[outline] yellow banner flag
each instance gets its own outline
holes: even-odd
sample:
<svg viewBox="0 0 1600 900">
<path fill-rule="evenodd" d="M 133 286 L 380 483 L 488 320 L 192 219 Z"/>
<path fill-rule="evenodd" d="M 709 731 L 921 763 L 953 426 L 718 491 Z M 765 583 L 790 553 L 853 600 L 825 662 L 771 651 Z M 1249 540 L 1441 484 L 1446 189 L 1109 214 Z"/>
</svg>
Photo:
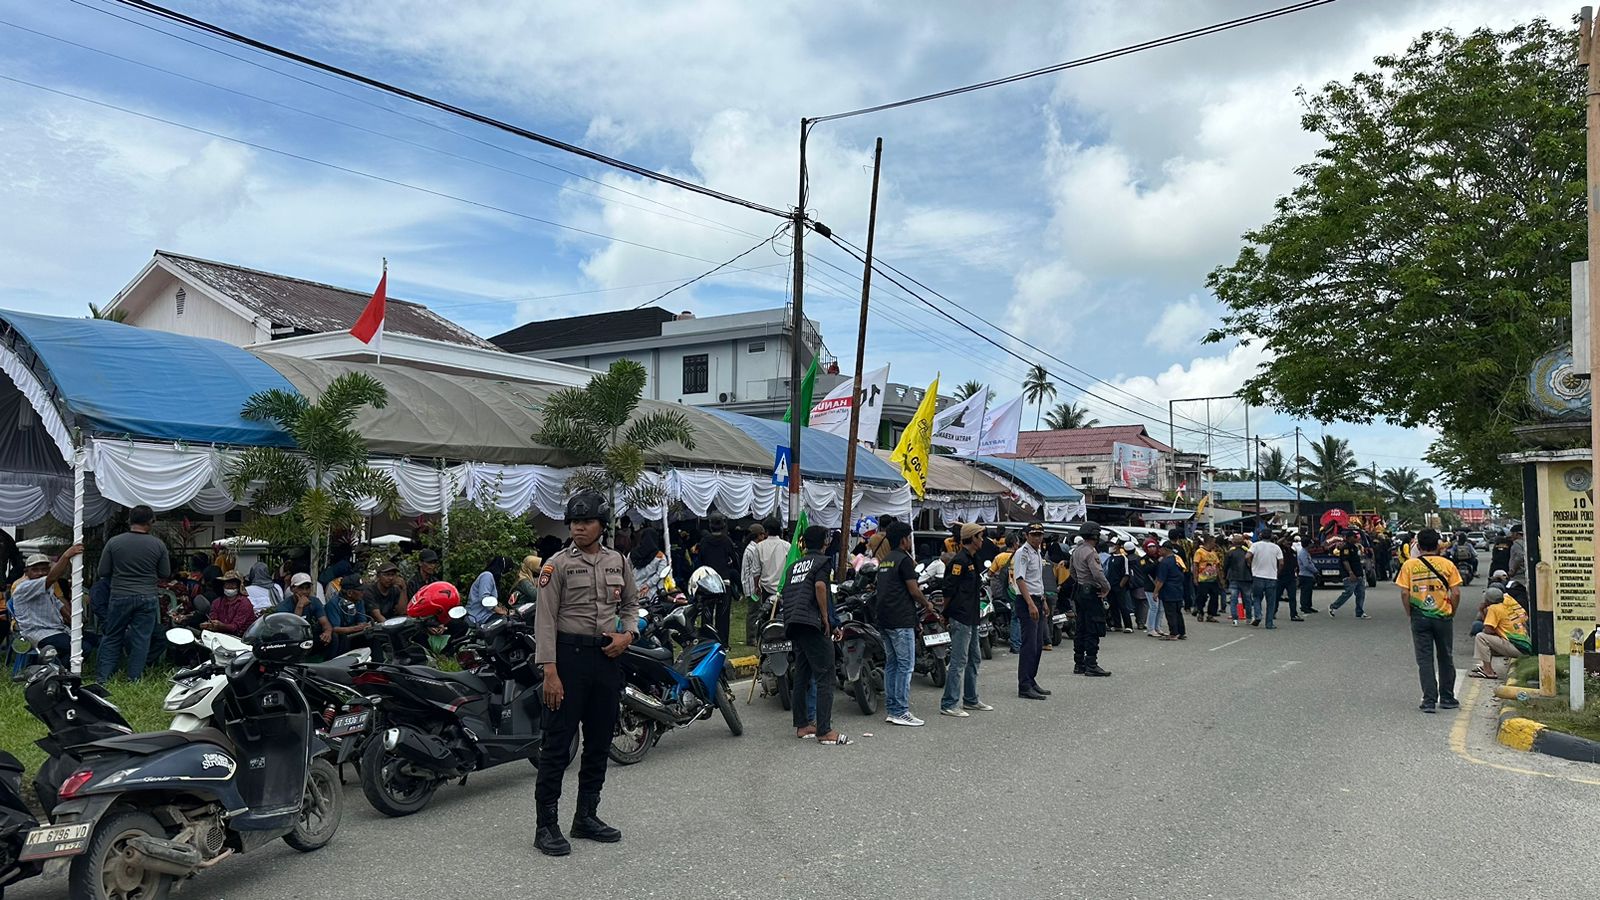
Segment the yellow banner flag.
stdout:
<svg viewBox="0 0 1600 900">
<path fill-rule="evenodd" d="M 1211 498 L 1211 494 L 1207 492 L 1202 497 L 1198 503 L 1195 510 L 1195 520 L 1198 521 L 1203 514 Z"/>
<path fill-rule="evenodd" d="M 937 376 L 926 392 L 913 418 L 903 433 L 890 458 L 900 466 L 902 475 L 920 500 L 925 498 L 926 478 L 937 399 L 939 380 Z"/>
</svg>

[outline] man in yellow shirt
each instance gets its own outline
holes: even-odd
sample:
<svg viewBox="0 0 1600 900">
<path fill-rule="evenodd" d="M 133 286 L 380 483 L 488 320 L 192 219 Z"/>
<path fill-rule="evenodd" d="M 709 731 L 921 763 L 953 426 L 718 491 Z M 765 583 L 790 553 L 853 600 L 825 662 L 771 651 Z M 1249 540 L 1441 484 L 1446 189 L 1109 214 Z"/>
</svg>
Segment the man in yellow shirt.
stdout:
<svg viewBox="0 0 1600 900">
<path fill-rule="evenodd" d="M 1474 677 L 1495 679 L 1499 677 L 1492 665 L 1494 657 L 1516 659 L 1532 651 L 1531 640 L 1528 632 L 1526 611 L 1513 597 L 1506 595 L 1498 588 L 1491 587 L 1485 593 L 1486 607 L 1483 630 L 1474 637 L 1476 666 L 1469 675 Z"/>
<path fill-rule="evenodd" d="M 1453 564 L 1440 555 L 1440 537 L 1438 531 L 1430 528 L 1421 531 L 1417 537 L 1418 553 L 1402 565 L 1395 581 L 1401 590 L 1402 604 L 1409 618 L 1423 696 L 1419 709 L 1425 713 L 1435 713 L 1437 708 L 1454 709 L 1460 705 L 1454 694 L 1455 669 L 1453 659 L 1453 617 L 1460 598 L 1461 575 Z"/>
<path fill-rule="evenodd" d="M 1203 615 L 1204 622 L 1216 622 L 1222 597 L 1221 573 L 1222 555 L 1217 545 L 1215 535 L 1205 534 L 1201 545 L 1195 550 L 1193 555 L 1196 596 L 1196 615 Z"/>
</svg>

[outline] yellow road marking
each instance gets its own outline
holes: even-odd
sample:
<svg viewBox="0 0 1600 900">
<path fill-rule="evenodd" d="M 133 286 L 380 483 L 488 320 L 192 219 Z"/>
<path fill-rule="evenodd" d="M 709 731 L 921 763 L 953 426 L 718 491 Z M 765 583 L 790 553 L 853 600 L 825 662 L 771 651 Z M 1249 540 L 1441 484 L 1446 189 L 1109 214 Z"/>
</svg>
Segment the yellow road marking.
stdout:
<svg viewBox="0 0 1600 900">
<path fill-rule="evenodd" d="M 1471 722 L 1470 716 L 1483 690 L 1483 682 L 1479 679 L 1472 679 L 1472 683 L 1459 711 L 1451 732 L 1449 741 L 1452 752 L 1470 762 L 1513 773 L 1571 781 L 1584 784 L 1600 786 L 1600 780 L 1540 771 L 1488 761 L 1474 756 L 1467 747 L 1466 739 Z"/>
</svg>

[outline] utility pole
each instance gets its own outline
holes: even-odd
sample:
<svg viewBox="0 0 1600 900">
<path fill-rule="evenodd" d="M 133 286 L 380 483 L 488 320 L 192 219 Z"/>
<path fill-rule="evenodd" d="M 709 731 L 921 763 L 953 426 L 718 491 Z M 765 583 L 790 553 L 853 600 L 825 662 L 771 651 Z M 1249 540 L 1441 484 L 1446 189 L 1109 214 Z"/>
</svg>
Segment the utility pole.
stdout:
<svg viewBox="0 0 1600 900">
<path fill-rule="evenodd" d="M 1586 69 L 1587 84 L 1586 109 L 1587 209 L 1587 238 L 1588 258 L 1587 293 L 1591 311 L 1588 317 L 1588 336 L 1591 373 L 1589 382 L 1591 405 L 1590 421 L 1591 451 L 1591 472 L 1594 468 L 1595 450 L 1600 447 L 1600 400 L 1596 396 L 1596 379 L 1592 371 L 1600 359 L 1600 332 L 1594 312 L 1600 293 L 1600 63 L 1597 59 L 1597 39 L 1592 6 L 1583 6 L 1580 13 L 1579 64 Z M 1596 616 L 1600 618 L 1600 552 L 1594 552 L 1592 563 L 1592 586 L 1595 591 Z M 1600 551 L 1600 514 L 1594 521 L 1593 547 Z M 1537 587 L 1543 589 L 1545 579 L 1539 577 Z"/>
<path fill-rule="evenodd" d="M 803 241 L 806 224 L 805 210 L 807 199 L 806 168 L 806 143 L 808 131 L 808 121 L 802 117 L 800 125 L 799 166 L 799 183 L 797 204 L 793 217 L 792 331 L 791 354 L 790 417 L 790 459 L 788 516 L 791 524 L 797 522 L 801 508 L 801 417 L 808 412 L 800 409 L 803 372 L 801 358 L 804 347 L 804 323 L 803 304 L 804 264 Z"/>
<path fill-rule="evenodd" d="M 1262 438 L 1258 435 L 1255 439 L 1255 450 L 1253 462 L 1253 469 L 1255 477 L 1255 509 L 1258 520 L 1261 514 L 1261 490 L 1260 467 L 1260 455 L 1262 451 Z"/>
<path fill-rule="evenodd" d="M 1301 483 L 1300 465 L 1301 451 L 1301 431 L 1298 425 L 1295 430 L 1296 447 L 1294 465 L 1294 476 L 1295 498 L 1294 504 L 1295 516 L 1295 524 L 1298 525 L 1301 512 Z"/>
<path fill-rule="evenodd" d="M 879 136 L 875 145 L 873 177 L 866 242 L 853 386 L 854 393 L 850 409 L 848 446 L 843 489 L 841 531 L 848 537 L 852 524 L 852 507 L 856 454 L 858 450 L 858 441 L 863 384 L 864 351 L 868 324 L 868 311 L 874 247 L 883 141 Z M 849 568 L 848 538 L 844 540 L 846 551 L 838 554 L 837 580 L 842 583 Z"/>
</svg>

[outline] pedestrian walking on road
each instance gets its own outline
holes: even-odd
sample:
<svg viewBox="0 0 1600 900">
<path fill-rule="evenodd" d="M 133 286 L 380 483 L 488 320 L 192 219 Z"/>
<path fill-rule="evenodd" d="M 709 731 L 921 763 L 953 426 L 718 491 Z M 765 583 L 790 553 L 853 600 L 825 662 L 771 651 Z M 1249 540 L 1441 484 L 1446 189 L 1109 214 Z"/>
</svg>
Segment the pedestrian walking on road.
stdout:
<svg viewBox="0 0 1600 900">
<path fill-rule="evenodd" d="M 610 511 L 600 494 L 586 490 L 568 500 L 565 516 L 573 545 L 550 558 L 541 572 L 535 622 L 535 664 L 543 670 L 543 735 L 536 786 L 536 848 L 545 855 L 564 856 L 572 851 L 557 822 L 563 776 L 570 763 L 575 739 L 582 730 L 582 754 L 578 779 L 578 801 L 570 835 L 611 844 L 622 839 L 621 831 L 598 819 L 597 810 L 606 775 L 607 756 L 619 714 L 622 674 L 618 658 L 636 638 L 639 609 L 634 573 L 627 558 L 600 542 Z"/>
<path fill-rule="evenodd" d="M 1214 534 L 1205 534 L 1200 547 L 1194 551 L 1194 575 L 1196 594 L 1196 609 L 1205 622 L 1216 622 L 1222 597 L 1222 557 Z"/>
<path fill-rule="evenodd" d="M 909 524 L 896 521 L 889 526 L 886 537 L 890 549 L 879 569 L 877 580 L 877 624 L 884 637 L 886 655 L 884 679 L 887 723 L 904 726 L 922 726 L 926 722 L 911 714 L 909 707 L 909 690 L 914 662 L 917 626 L 921 611 L 932 611 L 932 606 L 921 593 L 915 562 L 912 556 L 912 530 Z"/>
<path fill-rule="evenodd" d="M 1335 547 L 1332 552 L 1339 562 L 1343 583 L 1343 590 L 1339 597 L 1330 605 L 1330 617 L 1334 617 L 1339 609 L 1353 596 L 1356 604 L 1356 618 L 1361 619 L 1368 618 L 1364 611 L 1366 585 L 1364 560 L 1359 543 L 1352 532 L 1347 532 L 1345 539 L 1332 538 Z"/>
<path fill-rule="evenodd" d="M 979 622 L 979 593 L 981 589 L 980 571 L 976 556 L 984 539 L 983 526 L 972 524 L 960 525 L 958 549 L 947 565 L 942 585 L 946 604 L 944 612 L 952 639 L 947 678 L 941 705 L 941 715 L 952 717 L 968 717 L 971 711 L 987 711 L 993 708 L 979 700 L 977 678 L 981 654 L 978 630 Z"/>
<path fill-rule="evenodd" d="M 1024 543 L 1013 556 L 1011 562 L 1011 582 L 1017 598 L 1013 606 L 1013 615 L 1019 624 L 1021 648 L 1018 670 L 1018 696 L 1025 699 L 1043 699 L 1051 693 L 1038 685 L 1037 678 L 1047 622 L 1045 618 L 1042 547 L 1044 535 L 1043 523 L 1033 522 L 1027 526 Z"/>
<path fill-rule="evenodd" d="M 1129 634 L 1134 633 L 1134 604 L 1130 586 L 1130 554 L 1137 546 L 1131 541 L 1120 545 L 1113 543 L 1113 548 L 1105 563 L 1105 573 L 1111 588 L 1111 627 Z"/>
<path fill-rule="evenodd" d="M 141 678 L 158 618 L 157 582 L 171 577 L 170 555 L 165 543 L 150 533 L 155 514 L 149 506 L 139 504 L 129 511 L 129 531 L 112 537 L 103 548 L 97 568 L 97 578 L 110 580 L 110 598 L 107 618 L 101 625 L 101 642 L 97 664 L 99 682 L 107 682 L 116 672 L 126 651 L 128 678 L 135 681 Z"/>
<path fill-rule="evenodd" d="M 1253 607 L 1253 578 L 1245 535 L 1235 534 L 1230 539 L 1230 546 L 1224 557 L 1224 573 L 1228 586 L 1226 598 L 1232 623 L 1236 627 L 1242 619 L 1253 618 L 1248 611 Z"/>
<path fill-rule="evenodd" d="M 1155 590 L 1166 615 L 1170 632 L 1163 640 L 1185 640 L 1187 636 L 1183 612 L 1186 584 L 1190 579 L 1183 562 L 1180 549 L 1174 541 L 1170 541 L 1160 547 L 1160 560 L 1155 573 Z"/>
<path fill-rule="evenodd" d="M 1313 606 L 1313 595 L 1317 580 L 1318 574 L 1315 562 L 1300 536 L 1296 535 L 1292 548 L 1294 552 L 1297 566 L 1299 594 L 1299 607 L 1301 615 L 1314 614 L 1318 611 Z"/>
<path fill-rule="evenodd" d="M 1279 571 L 1283 560 L 1283 550 L 1266 535 L 1251 545 L 1247 555 L 1252 575 L 1252 591 L 1253 605 L 1250 622 L 1251 626 L 1260 626 L 1264 608 L 1267 629 L 1275 628 L 1274 620 L 1277 604 Z"/>
<path fill-rule="evenodd" d="M 1453 563 L 1439 555 L 1439 532 L 1430 528 L 1421 530 L 1417 537 L 1418 555 L 1406 560 L 1398 573 L 1397 582 L 1402 592 L 1402 602 L 1409 618 L 1423 696 L 1419 709 L 1426 713 L 1434 713 L 1437 707 L 1452 709 L 1460 705 L 1454 695 L 1455 668 L 1453 660 L 1453 617 L 1460 598 L 1461 577 Z"/>
<path fill-rule="evenodd" d="M 827 745 L 849 744 L 849 740 L 834 729 L 831 720 L 833 701 L 834 643 L 839 637 L 839 630 L 834 625 L 831 586 L 833 568 L 823 553 L 829 538 L 826 526 L 809 526 L 800 538 L 804 554 L 790 566 L 779 603 L 778 616 L 793 647 L 795 656 L 790 705 L 797 738 L 814 738 Z"/>
<path fill-rule="evenodd" d="M 1105 677 L 1113 674 L 1099 666 L 1098 655 L 1102 636 L 1106 633 L 1107 614 L 1106 603 L 1111 587 L 1100 561 L 1098 544 L 1101 532 L 1097 524 L 1091 522 L 1083 525 L 1080 533 L 1081 541 L 1070 553 L 1070 564 L 1073 588 L 1073 601 L 1077 620 L 1074 636 L 1075 673 L 1095 677 Z"/>
</svg>

